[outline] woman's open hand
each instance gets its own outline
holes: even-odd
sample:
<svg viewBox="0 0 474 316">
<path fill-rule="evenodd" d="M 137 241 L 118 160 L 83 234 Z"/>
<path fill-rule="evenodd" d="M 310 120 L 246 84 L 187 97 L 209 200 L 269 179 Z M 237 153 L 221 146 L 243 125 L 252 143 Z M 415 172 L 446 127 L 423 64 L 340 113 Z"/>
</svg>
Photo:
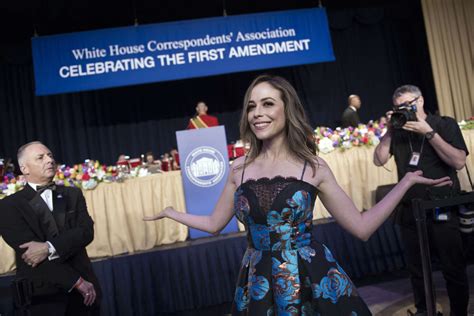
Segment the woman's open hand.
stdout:
<svg viewBox="0 0 474 316">
<path fill-rule="evenodd" d="M 431 179 L 424 177 L 423 176 L 423 172 L 419 170 L 417 171 L 405 173 L 407 174 L 403 177 L 413 185 L 414 184 L 422 184 L 431 186 L 435 186 L 437 187 L 449 185 L 450 187 L 453 183 L 449 176 L 437 179 Z"/>
<path fill-rule="evenodd" d="M 146 216 L 142 219 L 145 221 L 151 221 L 158 220 L 160 219 L 169 217 L 170 212 L 174 211 L 174 208 L 170 206 L 167 207 L 157 214 L 152 216 Z"/>
</svg>

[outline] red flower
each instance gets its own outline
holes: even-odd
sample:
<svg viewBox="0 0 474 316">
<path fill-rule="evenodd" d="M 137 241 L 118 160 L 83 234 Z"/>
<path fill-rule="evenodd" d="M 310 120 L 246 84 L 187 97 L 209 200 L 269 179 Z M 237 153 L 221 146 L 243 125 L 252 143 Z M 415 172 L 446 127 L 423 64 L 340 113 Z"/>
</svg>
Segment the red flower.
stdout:
<svg viewBox="0 0 474 316">
<path fill-rule="evenodd" d="M 90 178 L 89 174 L 88 173 L 84 173 L 82 177 L 83 182 L 84 181 L 88 181 Z"/>
</svg>

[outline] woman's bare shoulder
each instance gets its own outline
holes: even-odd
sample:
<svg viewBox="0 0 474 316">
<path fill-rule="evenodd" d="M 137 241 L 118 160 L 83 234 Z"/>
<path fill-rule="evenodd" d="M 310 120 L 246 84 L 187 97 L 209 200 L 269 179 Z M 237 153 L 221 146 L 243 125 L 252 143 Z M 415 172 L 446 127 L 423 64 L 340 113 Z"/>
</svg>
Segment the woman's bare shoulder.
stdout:
<svg viewBox="0 0 474 316">
<path fill-rule="evenodd" d="M 241 156 L 241 157 L 234 159 L 230 167 L 230 172 L 229 176 L 232 177 L 233 182 L 236 186 L 240 185 L 243 169 L 244 171 L 245 156 Z"/>
<path fill-rule="evenodd" d="M 312 169 L 313 168 L 309 168 L 308 172 L 305 173 L 305 179 L 316 187 L 319 187 L 320 185 L 327 177 L 331 172 L 330 168 L 326 161 L 322 158 L 317 156 L 316 158 L 315 156 L 313 161 L 315 168 L 314 173 Z"/>
<path fill-rule="evenodd" d="M 242 157 L 239 157 L 234 160 L 233 161 L 231 165 L 231 170 L 234 172 L 241 172 L 242 169 L 245 162 L 246 158 L 245 156 L 240 156 Z"/>
</svg>

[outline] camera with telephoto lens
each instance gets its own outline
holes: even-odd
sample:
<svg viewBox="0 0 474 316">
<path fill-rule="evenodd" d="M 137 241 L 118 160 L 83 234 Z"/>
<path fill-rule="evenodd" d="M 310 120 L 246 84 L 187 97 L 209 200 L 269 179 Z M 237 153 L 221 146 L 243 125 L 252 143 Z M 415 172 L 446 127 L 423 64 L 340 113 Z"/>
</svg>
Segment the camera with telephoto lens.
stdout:
<svg viewBox="0 0 474 316">
<path fill-rule="evenodd" d="M 404 103 L 394 109 L 394 110 L 391 116 L 390 122 L 392 126 L 396 129 L 400 129 L 409 121 L 417 121 L 416 114 L 417 109 L 416 105 L 411 105 L 407 103 Z"/>
</svg>

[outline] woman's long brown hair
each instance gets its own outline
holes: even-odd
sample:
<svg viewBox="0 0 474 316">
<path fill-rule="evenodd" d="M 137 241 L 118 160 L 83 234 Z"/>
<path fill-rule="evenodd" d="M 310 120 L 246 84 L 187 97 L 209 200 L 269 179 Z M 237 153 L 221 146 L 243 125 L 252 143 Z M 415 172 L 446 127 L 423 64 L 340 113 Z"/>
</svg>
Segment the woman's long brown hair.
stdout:
<svg viewBox="0 0 474 316">
<path fill-rule="evenodd" d="M 311 166 L 314 175 L 316 171 L 315 156 L 317 156 L 317 148 L 313 136 L 313 131 L 309 123 L 301 101 L 292 85 L 285 79 L 279 76 L 261 75 L 255 79 L 248 88 L 245 95 L 243 105 L 243 109 L 240 122 L 240 134 L 243 141 L 250 144 L 250 150 L 246 158 L 245 166 L 254 161 L 261 152 L 262 148 L 262 141 L 258 139 L 252 131 L 248 119 L 248 106 L 252 91 L 259 83 L 267 83 L 280 92 L 280 96 L 284 104 L 285 121 L 285 133 L 287 140 L 290 153 L 300 160 L 305 161 Z"/>
</svg>

